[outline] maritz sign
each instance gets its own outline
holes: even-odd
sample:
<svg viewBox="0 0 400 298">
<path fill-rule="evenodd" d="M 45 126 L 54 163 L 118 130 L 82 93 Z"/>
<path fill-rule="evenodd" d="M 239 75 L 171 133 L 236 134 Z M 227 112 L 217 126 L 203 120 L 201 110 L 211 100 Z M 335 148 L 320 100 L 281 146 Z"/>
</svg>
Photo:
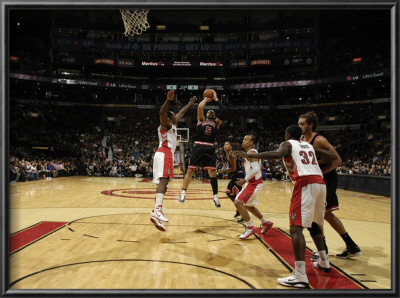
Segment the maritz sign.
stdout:
<svg viewBox="0 0 400 298">
<path fill-rule="evenodd" d="M 142 61 L 141 64 L 143 66 L 164 66 L 164 62 L 159 62 L 161 61 L 155 62 L 150 62 Z"/>
<path fill-rule="evenodd" d="M 219 67 L 223 66 L 223 63 L 221 62 L 200 62 L 199 65 L 202 66 L 215 67 Z"/>
</svg>

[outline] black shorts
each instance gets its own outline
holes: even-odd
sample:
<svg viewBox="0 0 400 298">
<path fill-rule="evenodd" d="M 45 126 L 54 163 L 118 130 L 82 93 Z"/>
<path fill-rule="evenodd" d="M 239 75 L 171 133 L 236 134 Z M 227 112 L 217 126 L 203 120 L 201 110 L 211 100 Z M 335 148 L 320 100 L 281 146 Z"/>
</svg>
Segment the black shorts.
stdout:
<svg viewBox="0 0 400 298">
<path fill-rule="evenodd" d="M 337 210 L 339 209 L 338 197 L 337 196 L 336 191 L 338 183 L 338 178 L 337 174 L 336 169 L 324 174 L 323 177 L 326 184 L 327 191 L 326 200 L 326 212 Z"/>
<path fill-rule="evenodd" d="M 193 168 L 195 169 L 200 166 L 201 166 L 206 170 L 210 169 L 212 170 L 216 170 L 216 159 L 217 159 L 214 146 L 204 145 L 195 144 L 192 151 L 189 162 L 189 168 Z"/>
<path fill-rule="evenodd" d="M 241 190 L 242 188 L 242 186 L 237 185 L 237 179 L 244 179 L 245 176 L 243 172 L 238 172 L 234 174 L 233 174 L 230 181 L 227 186 L 226 193 L 232 195 L 232 196 L 236 196 Z"/>
</svg>

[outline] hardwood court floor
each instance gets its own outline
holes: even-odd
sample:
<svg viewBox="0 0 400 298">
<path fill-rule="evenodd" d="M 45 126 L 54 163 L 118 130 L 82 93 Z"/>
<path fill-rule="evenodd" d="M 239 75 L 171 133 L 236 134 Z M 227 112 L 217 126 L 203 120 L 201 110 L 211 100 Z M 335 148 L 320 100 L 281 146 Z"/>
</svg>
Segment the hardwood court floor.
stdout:
<svg viewBox="0 0 400 298">
<path fill-rule="evenodd" d="M 166 224 L 167 232 L 158 231 L 149 220 L 149 212 L 153 209 L 155 185 L 143 178 L 68 177 L 14 184 L 10 186 L 10 232 L 13 245 L 10 252 L 10 281 L 12 289 L 286 289 L 276 282 L 276 278 L 289 276 L 290 264 L 283 251 L 292 253 L 290 245 L 282 243 L 282 252 L 279 248 L 280 241 L 288 237 L 288 213 L 292 184 L 288 182 L 266 181 L 258 197 L 260 210 L 266 218 L 274 222 L 273 228 L 264 238 L 257 235 L 243 241 L 237 237 L 244 229 L 234 218 L 234 205 L 223 193 L 229 180 L 219 180 L 221 208 L 215 208 L 212 199 L 211 185 L 194 179 L 189 187 L 186 203 L 177 203 L 182 180 L 176 179 L 170 183 L 164 203 L 164 212 L 170 221 Z M 346 247 L 338 234 L 326 223 L 325 228 L 330 261 L 339 273 L 362 289 L 391 289 L 391 202 L 390 198 L 342 190 L 337 190 L 341 209 L 334 213 L 341 219 L 349 233 L 362 250 L 362 256 L 345 260 L 334 257 Z M 334 288 L 340 284 L 319 283 L 314 288 Z M 304 231 L 309 249 L 315 249 L 308 231 Z M 322 281 L 323 274 L 314 271 L 311 278 Z M 278 241 L 278 250 L 271 247 L 273 238 Z M 307 257 L 306 266 L 312 271 L 312 263 Z M 42 226 L 53 227 L 47 232 L 43 232 Z M 259 220 L 253 217 L 253 223 L 258 226 Z"/>
</svg>

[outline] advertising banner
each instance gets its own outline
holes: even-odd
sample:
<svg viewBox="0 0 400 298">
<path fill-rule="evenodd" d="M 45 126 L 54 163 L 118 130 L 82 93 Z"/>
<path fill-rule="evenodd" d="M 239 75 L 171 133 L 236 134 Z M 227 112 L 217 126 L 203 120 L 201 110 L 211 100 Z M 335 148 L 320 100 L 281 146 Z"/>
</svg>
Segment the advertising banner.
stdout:
<svg viewBox="0 0 400 298">
<path fill-rule="evenodd" d="M 240 51 L 248 49 L 249 50 L 258 50 L 274 48 L 303 47 L 310 47 L 314 45 L 314 38 L 292 39 L 288 40 L 284 39 L 273 39 L 264 41 L 254 42 L 230 43 L 190 43 L 178 42 L 144 43 L 133 42 L 111 41 L 84 39 L 79 39 L 60 37 L 56 37 L 53 42 L 54 46 L 63 47 L 88 48 L 96 48 L 138 51 L 144 52 L 149 51 L 153 52 L 157 51 L 162 52 L 199 52 L 222 51 Z"/>
</svg>

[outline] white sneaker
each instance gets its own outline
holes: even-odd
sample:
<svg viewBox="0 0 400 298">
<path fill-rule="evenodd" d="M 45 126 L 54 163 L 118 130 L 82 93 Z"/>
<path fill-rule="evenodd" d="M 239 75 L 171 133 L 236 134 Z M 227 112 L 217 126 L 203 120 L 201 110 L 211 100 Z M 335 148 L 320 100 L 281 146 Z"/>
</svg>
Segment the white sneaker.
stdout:
<svg viewBox="0 0 400 298">
<path fill-rule="evenodd" d="M 221 206 L 219 202 L 218 195 L 215 195 L 213 198 L 214 203 L 216 208 L 220 208 Z"/>
<path fill-rule="evenodd" d="M 316 262 L 313 262 L 313 267 L 317 268 L 322 271 L 329 273 L 331 271 L 331 267 L 327 258 L 323 261 L 320 257 Z"/>
<path fill-rule="evenodd" d="M 239 234 L 239 238 L 243 239 L 247 239 L 247 238 L 255 233 L 255 227 L 253 226 L 249 227 L 247 227 L 244 233 L 240 235 Z"/>
<path fill-rule="evenodd" d="M 274 222 L 268 221 L 264 223 L 262 223 L 261 227 L 262 225 L 261 234 L 262 234 L 266 233 L 273 225 L 273 223 Z"/>
<path fill-rule="evenodd" d="M 162 231 L 166 231 L 166 229 L 161 220 L 153 216 L 150 219 L 151 221 L 158 230 Z"/>
<path fill-rule="evenodd" d="M 163 213 L 162 209 L 156 209 L 158 208 L 151 210 L 151 214 L 152 216 L 157 218 L 161 220 L 162 221 L 167 222 L 169 221 L 168 218 L 167 219 Z"/>
<path fill-rule="evenodd" d="M 305 273 L 304 275 L 296 271 L 293 271 L 291 275 L 289 277 L 285 278 L 278 278 L 277 280 L 279 284 L 290 287 L 304 288 L 308 288 L 309 286 L 307 275 Z"/>
<path fill-rule="evenodd" d="M 184 203 L 186 195 L 186 193 L 181 193 L 180 197 L 178 201 L 180 203 Z"/>
</svg>

